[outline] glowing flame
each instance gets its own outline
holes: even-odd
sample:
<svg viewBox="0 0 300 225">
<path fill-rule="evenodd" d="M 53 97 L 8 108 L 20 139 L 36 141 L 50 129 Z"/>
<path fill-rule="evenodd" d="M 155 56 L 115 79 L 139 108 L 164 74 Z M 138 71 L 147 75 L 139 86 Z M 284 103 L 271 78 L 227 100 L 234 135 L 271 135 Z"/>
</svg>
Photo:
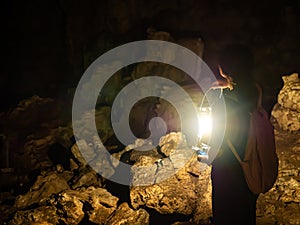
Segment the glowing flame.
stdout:
<svg viewBox="0 0 300 225">
<path fill-rule="evenodd" d="M 198 125 L 199 129 L 198 132 L 198 136 L 201 140 L 204 136 L 210 136 L 212 129 L 212 124 L 213 122 L 211 114 L 209 108 L 202 108 L 199 114 L 198 119 Z"/>
</svg>

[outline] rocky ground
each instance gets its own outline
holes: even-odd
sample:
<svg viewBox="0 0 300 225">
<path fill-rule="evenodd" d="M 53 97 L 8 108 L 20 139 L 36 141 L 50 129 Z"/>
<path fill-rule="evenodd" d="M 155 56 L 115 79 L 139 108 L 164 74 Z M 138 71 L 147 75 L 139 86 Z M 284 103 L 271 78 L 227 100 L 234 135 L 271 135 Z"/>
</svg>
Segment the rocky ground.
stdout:
<svg viewBox="0 0 300 225">
<path fill-rule="evenodd" d="M 72 144 L 70 140 L 72 136 L 70 128 L 66 127 L 52 127 L 45 124 L 46 129 L 37 132 L 26 138 L 22 155 L 16 154 L 23 160 L 27 160 L 27 167 L 22 166 L 31 173 L 25 174 L 19 171 L 16 177 L 16 172 L 1 170 L 1 223 L 10 225 L 25 224 L 167 224 L 210 224 L 211 210 L 211 204 L 210 167 L 203 163 L 198 162 L 192 151 L 188 155 L 189 150 L 180 133 L 170 133 L 160 143 L 160 147 L 147 152 L 133 151 L 134 146 L 146 144 L 140 140 L 111 155 L 127 163 L 132 164 L 132 179 L 135 184 L 146 181 L 147 186 L 128 187 L 123 185 L 119 185 L 100 176 L 87 164 L 78 151 L 78 144 L 85 146 L 92 154 L 96 154 L 97 160 L 100 164 L 106 162 L 96 150 L 97 143 L 92 140 L 88 143 L 84 142 Z M 276 143 L 279 160 L 279 176 L 273 188 L 267 193 L 259 197 L 257 205 L 257 217 L 258 225 L 282 224 L 300 224 L 300 183 L 299 179 L 300 163 L 300 134 L 284 131 L 277 127 L 276 134 Z M 117 169 L 117 164 L 113 166 L 108 166 L 106 177 Z M 35 97 L 33 102 L 42 102 L 42 99 Z M 180 165 L 181 161 L 187 162 L 184 166 Z M 170 177 L 164 180 L 166 173 Z M 141 166 L 149 166 L 143 170 Z M 71 145 L 69 149 L 64 146 Z M 175 173 L 176 167 L 180 169 Z M 146 175 L 147 179 L 141 179 Z"/>
<path fill-rule="evenodd" d="M 276 130 L 276 142 L 277 152 L 279 159 L 279 176 L 273 188 L 268 192 L 259 196 L 257 204 L 257 219 L 258 225 L 285 224 L 300 224 L 300 181 L 299 177 L 300 173 L 300 134 L 293 134 L 286 132 Z"/>
</svg>

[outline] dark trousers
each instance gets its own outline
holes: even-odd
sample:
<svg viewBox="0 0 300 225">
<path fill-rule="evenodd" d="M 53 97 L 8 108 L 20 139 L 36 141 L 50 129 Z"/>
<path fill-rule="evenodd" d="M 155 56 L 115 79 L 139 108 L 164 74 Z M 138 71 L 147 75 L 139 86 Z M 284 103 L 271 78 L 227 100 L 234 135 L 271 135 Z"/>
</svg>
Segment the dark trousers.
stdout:
<svg viewBox="0 0 300 225">
<path fill-rule="evenodd" d="M 244 178 L 240 165 L 236 165 L 222 166 L 216 165 L 212 167 L 212 194 L 213 216 L 213 225 L 256 225 L 256 202 L 258 195 L 254 195 L 248 188 L 247 184 Z"/>
</svg>

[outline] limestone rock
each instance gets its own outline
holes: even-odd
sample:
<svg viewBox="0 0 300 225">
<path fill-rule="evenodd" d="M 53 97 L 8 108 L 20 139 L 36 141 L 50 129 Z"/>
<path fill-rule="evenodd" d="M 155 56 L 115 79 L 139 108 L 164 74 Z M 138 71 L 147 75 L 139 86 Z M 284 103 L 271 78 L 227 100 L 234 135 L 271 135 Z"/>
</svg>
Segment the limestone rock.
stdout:
<svg viewBox="0 0 300 225">
<path fill-rule="evenodd" d="M 59 218 L 56 213 L 56 208 L 52 206 L 40 206 L 39 208 L 23 211 L 19 211 L 15 213 L 13 219 L 9 221 L 8 225 L 51 225 L 58 224 L 59 222 Z"/>
<path fill-rule="evenodd" d="M 90 199 L 91 197 L 90 203 L 93 208 L 93 210 L 88 211 L 89 220 L 94 223 L 99 224 L 104 224 L 111 214 L 116 210 L 117 206 L 118 198 L 112 195 L 104 189 L 96 189 L 91 195 Z"/>
<path fill-rule="evenodd" d="M 88 164 L 98 173 L 98 174 L 105 178 L 109 178 L 114 174 L 115 170 L 111 163 L 112 161 L 111 156 L 105 152 L 107 150 L 103 148 L 104 149 L 98 150 L 96 157 Z"/>
<path fill-rule="evenodd" d="M 283 87 L 280 91 L 278 97 L 278 102 L 282 107 L 299 112 L 300 112 L 300 80 L 297 73 L 295 73 L 288 76 L 283 76 L 282 78 L 284 82 L 284 86 Z"/>
<path fill-rule="evenodd" d="M 88 143 L 83 139 L 78 140 L 72 147 L 71 150 L 74 156 L 82 168 L 89 166 L 96 172 L 100 175 L 105 178 L 109 178 L 113 175 L 115 171 L 115 167 L 116 167 L 118 163 L 114 163 L 119 160 L 117 160 L 112 158 L 112 156 L 108 154 L 107 149 L 102 145 L 104 144 L 99 143 L 99 139 L 95 137 L 92 137 L 92 142 Z"/>
<path fill-rule="evenodd" d="M 9 215 L 13 215 L 13 212 L 14 214 L 16 210 L 14 206 L 13 207 L 15 200 L 15 196 L 10 192 L 0 192 L 0 212 L 1 210 L 0 224 L 4 224 L 4 221 L 6 221 L 9 219 Z"/>
<path fill-rule="evenodd" d="M 78 224 L 83 218 L 86 214 L 89 220 L 89 221 L 98 224 L 104 224 L 110 215 L 116 210 L 117 206 L 118 198 L 112 195 L 106 190 L 102 188 L 96 188 L 92 186 L 86 189 L 82 188 L 77 190 L 67 190 L 60 193 L 56 196 L 53 196 L 50 200 L 51 204 L 58 209 L 58 214 L 63 220 L 67 224 Z"/>
<path fill-rule="evenodd" d="M 81 165 L 83 167 L 87 165 L 90 160 L 94 159 L 96 155 L 94 152 L 94 151 L 87 143 L 84 139 L 80 139 L 82 140 L 79 140 L 72 146 L 71 151 L 74 156 Z"/>
<path fill-rule="evenodd" d="M 84 215 L 83 208 L 83 204 L 77 196 L 73 195 L 68 191 L 64 191 L 66 192 L 59 193 L 58 197 L 57 202 L 55 205 L 57 209 L 57 213 L 61 219 L 64 223 L 72 225 L 76 225 L 83 219 Z"/>
<path fill-rule="evenodd" d="M 84 168 L 80 169 L 77 176 L 73 178 L 72 183 L 72 189 L 76 189 L 80 187 L 87 187 L 92 186 L 97 187 L 101 186 L 101 182 L 95 170 L 91 169 L 88 167 L 89 168 Z"/>
<path fill-rule="evenodd" d="M 164 136 L 160 139 L 159 145 L 161 149 L 161 152 L 166 156 L 170 156 L 170 153 L 175 150 L 181 147 L 186 147 L 187 145 L 186 141 L 183 134 L 180 132 L 172 132 Z"/>
<path fill-rule="evenodd" d="M 84 113 L 82 117 L 77 119 L 73 124 L 73 125 L 76 129 L 75 135 L 78 139 L 82 139 L 86 141 L 88 143 L 92 143 L 93 141 L 93 136 L 98 135 L 98 133 L 103 144 L 106 140 L 113 135 L 113 130 L 110 123 L 111 119 L 111 108 L 107 106 L 103 106 L 96 109 L 91 110 Z M 97 134 L 93 133 L 91 126 L 92 128 L 94 122 L 96 123 L 96 127 L 98 132 Z"/>
<path fill-rule="evenodd" d="M 300 130 L 300 113 L 296 111 L 285 108 L 281 106 L 277 103 L 274 107 L 272 111 L 272 115 L 275 119 L 281 130 L 292 132 L 296 132 Z"/>
<path fill-rule="evenodd" d="M 71 146 L 72 128 L 71 126 L 62 127 L 58 126 L 64 124 L 64 117 L 59 104 L 50 98 L 42 98 L 38 96 L 31 96 L 33 97 L 20 101 L 16 107 L 4 113 L 1 113 L 0 120 L 1 133 L 4 138 L 7 150 L 0 154 L 0 158 L 5 158 L 10 159 L 5 162 L 5 167 L 14 167 L 15 171 L 18 171 L 19 180 L 27 186 L 26 174 L 31 174 L 32 171 L 45 170 L 55 164 L 50 158 L 48 154 L 52 146 L 56 144 L 61 144 L 66 149 Z M 56 159 L 60 160 L 60 154 Z M 18 185 L 10 185 L 14 188 Z M 7 156 L 3 154 L 9 154 Z"/>
<path fill-rule="evenodd" d="M 292 132 L 296 132 L 300 130 L 300 100 L 299 102 L 300 96 L 300 80 L 297 73 L 287 76 L 283 76 L 282 78 L 284 82 L 284 86 L 279 93 L 278 98 L 278 103 L 274 107 L 272 111 L 272 116 L 281 129 L 287 131 Z"/>
<path fill-rule="evenodd" d="M 128 205 L 129 204 L 125 202 L 121 204 L 120 205 L 114 213 L 113 213 L 105 224 L 106 225 L 129 225 L 133 224 L 138 225 L 148 225 L 149 223 L 149 215 L 146 210 L 142 209 L 135 210 L 131 209 Z"/>
<path fill-rule="evenodd" d="M 197 161 L 197 155 L 192 151 L 187 148 L 185 149 L 176 149 L 171 151 L 169 157 L 158 159 L 150 155 L 146 156 L 142 156 L 136 161 L 132 167 L 132 175 L 133 173 L 132 185 L 130 189 L 130 201 L 134 209 L 138 209 L 140 207 L 146 207 L 151 208 L 162 214 L 173 214 L 190 215 L 196 211 L 198 214 L 194 218 L 196 222 L 207 219 L 211 214 L 211 189 L 209 188 L 210 182 L 210 166 Z M 167 146 L 170 148 L 178 146 L 180 143 L 175 142 L 182 140 L 174 138 L 181 136 L 178 134 L 171 134 L 176 141 L 171 145 Z M 166 137 L 162 139 L 162 143 L 169 143 L 168 139 L 172 141 L 172 137 Z"/>
<path fill-rule="evenodd" d="M 19 160 L 22 161 L 22 159 L 27 162 L 28 169 L 33 170 L 44 170 L 48 168 L 53 165 L 59 164 L 63 165 L 64 169 L 69 169 L 69 162 L 71 155 L 69 148 L 71 145 L 71 141 L 72 132 L 69 127 L 57 127 L 59 128 L 52 129 L 44 133 L 44 135 L 38 134 L 32 134 L 27 136 L 25 141 L 24 148 L 24 155 L 18 157 Z"/>
<path fill-rule="evenodd" d="M 277 153 L 279 160 L 279 173 L 276 182 L 271 190 L 264 194 L 260 194 L 257 203 L 257 208 L 256 213 L 258 218 L 269 218 L 276 222 L 276 224 L 286 224 L 290 225 L 299 224 L 300 206 L 299 208 L 300 200 L 300 183 L 298 178 L 300 173 L 299 172 L 299 160 L 298 156 L 300 151 L 300 143 L 299 134 L 283 133 L 276 132 L 276 139 Z M 286 145 L 290 142 L 294 144 L 292 146 Z"/>
<path fill-rule="evenodd" d="M 43 174 L 39 176 L 34 184 L 31 188 L 29 192 L 28 191 L 25 195 L 21 195 L 17 197 L 15 204 L 17 208 L 25 208 L 30 206 L 34 204 L 35 203 L 39 203 L 50 197 L 53 194 L 58 193 L 69 188 L 67 180 L 65 178 L 63 172 L 62 174 L 58 174 L 54 172 L 50 172 L 49 174 Z"/>
<path fill-rule="evenodd" d="M 201 173 L 199 177 L 190 174 L 186 171 L 180 171 L 178 175 L 174 175 L 167 180 L 164 178 L 162 182 L 146 186 L 133 186 L 130 191 L 130 195 L 131 203 L 134 208 L 145 206 L 152 208 L 162 214 L 178 214 L 189 215 L 198 210 L 199 214 L 197 220 L 208 218 L 211 214 L 210 193 L 209 184 L 210 172 L 207 172 L 211 169 L 208 166 L 206 172 Z M 205 176 L 207 177 L 200 178 L 200 176 Z M 160 174 L 158 172 L 158 179 Z"/>
<path fill-rule="evenodd" d="M 7 128 L 15 129 L 17 128 L 19 132 L 26 132 L 30 133 L 34 131 L 38 128 L 42 128 L 46 126 L 49 127 L 49 126 L 53 128 L 57 126 L 57 120 L 54 124 L 54 120 L 56 120 L 59 114 L 60 110 L 54 100 L 50 98 L 42 98 L 36 95 L 35 95 L 27 99 L 20 101 L 16 108 L 15 108 L 6 115 L 6 119 L 5 123 Z M 53 122 L 49 124 L 44 123 L 51 121 Z"/>
</svg>

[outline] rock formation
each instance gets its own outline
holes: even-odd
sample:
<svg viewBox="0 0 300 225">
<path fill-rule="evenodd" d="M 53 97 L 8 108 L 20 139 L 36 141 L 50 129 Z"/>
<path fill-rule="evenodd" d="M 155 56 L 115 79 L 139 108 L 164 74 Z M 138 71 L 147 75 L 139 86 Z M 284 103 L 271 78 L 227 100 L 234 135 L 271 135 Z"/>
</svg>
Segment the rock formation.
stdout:
<svg viewBox="0 0 300 225">
<path fill-rule="evenodd" d="M 300 80 L 297 73 L 287 76 L 282 77 L 284 84 L 278 95 L 278 103 L 274 107 L 272 113 L 273 118 L 275 119 L 280 129 L 291 132 L 296 132 L 300 130 L 300 100 L 299 102 L 300 96 Z"/>
</svg>

